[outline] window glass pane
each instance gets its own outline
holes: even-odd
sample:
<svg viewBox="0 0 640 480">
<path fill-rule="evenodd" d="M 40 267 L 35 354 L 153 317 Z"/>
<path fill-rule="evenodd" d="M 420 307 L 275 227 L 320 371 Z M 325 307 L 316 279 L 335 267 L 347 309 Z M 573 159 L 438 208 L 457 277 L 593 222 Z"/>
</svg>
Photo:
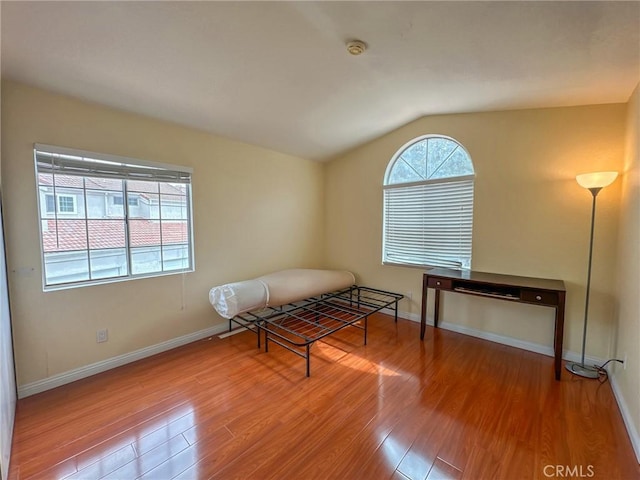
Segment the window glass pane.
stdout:
<svg viewBox="0 0 640 480">
<path fill-rule="evenodd" d="M 163 246 L 163 270 L 167 271 L 185 269 L 189 268 L 189 249 L 187 244 Z"/>
<path fill-rule="evenodd" d="M 88 227 L 89 249 L 122 248 L 126 246 L 125 237 L 125 224 L 123 220 L 88 220 Z"/>
<path fill-rule="evenodd" d="M 432 178 L 447 178 L 459 176 L 473 175 L 474 171 L 468 157 L 463 150 L 458 148 L 447 158 L 437 170 L 432 173 Z"/>
<path fill-rule="evenodd" d="M 53 185 L 53 175 L 51 174 L 39 173 L 38 176 L 38 184 L 40 185 L 44 185 L 49 186 Z"/>
<path fill-rule="evenodd" d="M 408 148 L 402 153 L 401 157 L 414 172 L 417 180 L 423 180 L 427 178 L 427 141 L 423 140 L 414 144 Z"/>
<path fill-rule="evenodd" d="M 130 246 L 132 247 L 160 245 L 161 241 L 160 234 L 160 224 L 158 221 L 142 220 L 129 220 L 129 236 Z"/>
<path fill-rule="evenodd" d="M 449 177 L 468 175 L 473 175 L 473 166 L 467 155 L 461 148 L 455 151 L 444 165 L 444 169 L 447 173 L 448 178 Z"/>
<path fill-rule="evenodd" d="M 175 195 L 187 195 L 187 185 L 178 183 L 174 183 L 160 182 L 159 187 L 160 189 L 160 193 L 164 194 Z"/>
<path fill-rule="evenodd" d="M 54 183 L 56 187 L 61 187 L 80 188 L 84 188 L 83 177 L 79 176 L 75 176 L 63 175 L 56 174 L 54 177 Z"/>
<path fill-rule="evenodd" d="M 127 191 L 132 192 L 158 193 L 159 189 L 158 182 L 145 181 L 133 180 L 127 180 Z"/>
<path fill-rule="evenodd" d="M 123 195 L 121 191 L 95 190 L 86 190 L 86 198 L 88 214 L 87 217 L 91 219 L 124 218 L 124 211 L 122 205 L 114 205 L 113 199 Z"/>
<path fill-rule="evenodd" d="M 47 285 L 55 285 L 65 283 L 89 280 L 89 274 L 88 255 L 87 251 L 71 251 L 73 252 L 51 253 L 45 253 L 44 258 L 45 280 Z"/>
<path fill-rule="evenodd" d="M 53 192 L 53 188 L 47 189 L 43 191 L 43 186 L 40 191 L 40 202 L 45 202 L 44 208 L 41 203 L 42 213 L 45 213 L 47 217 L 54 217 L 55 212 L 65 219 L 80 218 L 84 218 L 84 193 L 82 189 L 56 188 L 56 193 L 54 198 Z"/>
<path fill-rule="evenodd" d="M 420 181 L 423 180 L 401 157 L 395 163 L 393 168 L 391 172 L 390 178 L 388 183 L 392 184 L 396 184 Z"/>
<path fill-rule="evenodd" d="M 161 209 L 161 215 L 162 219 L 180 219 L 187 220 L 187 196 L 169 195 L 160 195 Z"/>
<path fill-rule="evenodd" d="M 129 206 L 128 210 L 129 214 L 129 218 L 144 219 L 154 219 L 156 220 L 160 218 L 159 199 L 159 194 L 142 193 L 138 194 L 135 194 L 129 194 Z M 134 197 L 137 201 L 137 205 L 132 205 L 131 201 Z"/>
<path fill-rule="evenodd" d="M 116 249 L 90 250 L 90 257 L 91 275 L 92 279 L 101 279 L 128 275 L 127 259 L 126 248 Z"/>
<path fill-rule="evenodd" d="M 159 246 L 155 247 L 143 247 L 131 248 L 131 266 L 132 274 L 140 274 L 153 273 L 162 271 L 161 250 Z"/>
<path fill-rule="evenodd" d="M 162 221 L 162 245 L 187 243 L 189 234 L 187 221 Z"/>
<path fill-rule="evenodd" d="M 432 178 L 434 174 L 448 158 L 459 146 L 458 144 L 448 139 L 442 138 L 428 138 L 428 165 L 427 170 L 428 178 Z M 441 175 L 439 178 L 443 178 Z"/>
<path fill-rule="evenodd" d="M 47 219 L 42 222 L 44 228 L 42 233 L 43 247 L 44 252 L 66 251 L 87 249 L 87 239 L 86 222 L 83 220 L 63 220 Z"/>
</svg>

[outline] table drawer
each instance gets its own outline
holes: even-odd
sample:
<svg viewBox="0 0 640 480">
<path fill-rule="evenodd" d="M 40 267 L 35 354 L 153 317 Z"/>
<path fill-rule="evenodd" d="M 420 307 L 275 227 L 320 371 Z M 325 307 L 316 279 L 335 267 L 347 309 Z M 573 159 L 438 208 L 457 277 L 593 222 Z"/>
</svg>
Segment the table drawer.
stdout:
<svg viewBox="0 0 640 480">
<path fill-rule="evenodd" d="M 432 277 L 428 277 L 428 288 L 434 288 L 446 290 L 452 290 L 452 281 L 451 279 Z"/>
<path fill-rule="evenodd" d="M 544 291 L 529 289 L 521 289 L 521 301 L 533 303 L 538 303 L 548 305 L 558 305 L 558 294 L 555 292 Z"/>
</svg>

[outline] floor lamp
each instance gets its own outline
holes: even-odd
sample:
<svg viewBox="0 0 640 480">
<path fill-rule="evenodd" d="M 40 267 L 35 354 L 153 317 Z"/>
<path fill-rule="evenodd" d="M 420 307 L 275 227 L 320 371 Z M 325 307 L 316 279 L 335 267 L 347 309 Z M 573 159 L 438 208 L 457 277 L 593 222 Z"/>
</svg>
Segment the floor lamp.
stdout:
<svg viewBox="0 0 640 480">
<path fill-rule="evenodd" d="M 587 378 L 598 378 L 599 374 L 596 368 L 585 365 L 585 350 L 586 340 L 591 276 L 594 230 L 594 226 L 596 203 L 596 198 L 601 189 L 611 184 L 617 178 L 618 172 L 596 172 L 576 176 L 576 180 L 579 185 L 587 189 L 591 192 L 593 198 L 592 205 L 590 240 L 586 293 L 583 334 L 581 363 L 567 362 L 565 366 L 568 371 L 574 374 Z"/>
</svg>

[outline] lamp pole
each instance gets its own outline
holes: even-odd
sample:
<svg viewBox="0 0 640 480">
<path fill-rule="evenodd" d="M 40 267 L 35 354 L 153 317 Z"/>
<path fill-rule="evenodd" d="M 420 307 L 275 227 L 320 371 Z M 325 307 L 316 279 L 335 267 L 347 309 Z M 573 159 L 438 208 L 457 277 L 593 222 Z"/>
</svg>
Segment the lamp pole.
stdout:
<svg viewBox="0 0 640 480">
<path fill-rule="evenodd" d="M 596 198 L 600 190 L 613 182 L 617 176 L 617 172 L 600 172 L 598 173 L 578 175 L 576 178 L 579 184 L 590 191 L 592 195 L 592 207 L 588 267 L 585 304 L 583 333 L 581 359 L 581 363 L 573 362 L 567 362 L 565 366 L 568 371 L 576 375 L 593 379 L 598 378 L 599 374 L 597 369 L 593 367 L 585 365 L 585 357 L 590 291 L 593 249 L 595 220 L 596 202 Z"/>
<path fill-rule="evenodd" d="M 591 222 L 590 239 L 589 252 L 588 269 L 586 291 L 584 322 L 582 348 L 581 365 L 584 369 L 586 340 L 587 331 L 588 313 L 590 294 L 591 273 L 592 267 L 592 260 L 594 236 L 595 215 L 596 207 L 596 199 L 597 195 L 601 189 L 601 188 L 591 188 L 589 189 L 593 196 L 592 205 Z"/>
</svg>

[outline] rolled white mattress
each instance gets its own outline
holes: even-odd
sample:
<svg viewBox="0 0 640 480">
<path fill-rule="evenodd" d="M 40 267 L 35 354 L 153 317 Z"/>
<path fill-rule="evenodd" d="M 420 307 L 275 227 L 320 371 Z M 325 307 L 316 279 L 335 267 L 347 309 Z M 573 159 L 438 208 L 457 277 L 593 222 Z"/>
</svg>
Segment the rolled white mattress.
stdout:
<svg viewBox="0 0 640 480">
<path fill-rule="evenodd" d="M 245 312 L 261 309 L 270 306 L 279 306 L 322 294 L 349 287 L 355 283 L 355 276 L 349 271 L 306 269 L 290 269 L 276 272 L 253 279 L 213 287 L 209 293 L 209 301 L 218 313 L 223 317 L 228 319 Z"/>
</svg>

